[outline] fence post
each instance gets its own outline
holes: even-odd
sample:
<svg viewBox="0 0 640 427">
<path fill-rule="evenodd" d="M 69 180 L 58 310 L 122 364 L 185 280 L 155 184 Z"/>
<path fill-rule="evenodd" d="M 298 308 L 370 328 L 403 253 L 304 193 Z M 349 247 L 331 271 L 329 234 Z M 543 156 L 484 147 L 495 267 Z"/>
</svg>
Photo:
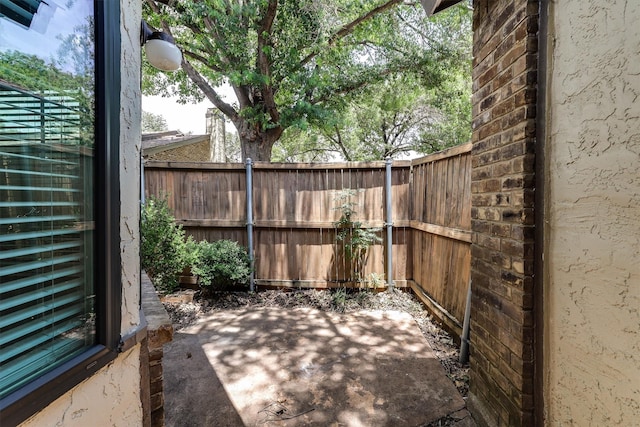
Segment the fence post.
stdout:
<svg viewBox="0 0 640 427">
<path fill-rule="evenodd" d="M 247 220 L 246 224 L 247 228 L 247 233 L 248 253 L 250 264 L 250 290 L 251 292 L 255 291 L 254 262 L 253 237 L 253 217 L 252 194 L 252 162 L 251 158 L 246 158 L 246 210 L 247 208 L 246 216 Z"/>
<path fill-rule="evenodd" d="M 392 161 L 390 157 L 386 157 L 385 162 L 386 169 L 385 174 L 386 186 L 385 184 L 386 202 L 386 221 L 385 225 L 387 230 L 387 243 L 386 247 L 387 263 L 387 279 L 388 289 L 392 290 L 394 285 L 393 280 L 393 273 L 392 234 L 393 223 L 392 214 L 392 176 L 391 171 Z"/>
<path fill-rule="evenodd" d="M 459 362 L 463 364 L 467 363 L 469 359 L 469 346 L 470 320 L 471 304 L 472 292 L 471 279 L 469 283 L 467 295 L 463 325 L 461 337 L 461 347 L 459 355 Z"/>
<path fill-rule="evenodd" d="M 140 197 L 140 201 L 141 205 L 144 205 L 146 201 L 145 194 L 145 187 L 144 166 L 144 157 L 143 159 L 141 155 L 140 166 L 140 193 L 141 191 Z"/>
</svg>

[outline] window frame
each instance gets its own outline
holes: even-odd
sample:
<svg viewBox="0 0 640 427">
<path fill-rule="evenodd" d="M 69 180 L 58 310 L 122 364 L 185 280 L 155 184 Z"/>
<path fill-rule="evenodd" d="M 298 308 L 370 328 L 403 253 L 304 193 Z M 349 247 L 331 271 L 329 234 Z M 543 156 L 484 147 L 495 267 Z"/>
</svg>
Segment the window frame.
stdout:
<svg viewBox="0 0 640 427">
<path fill-rule="evenodd" d="M 17 425 L 42 409 L 115 359 L 123 349 L 120 333 L 122 288 L 121 279 L 120 236 L 120 182 L 119 177 L 120 110 L 121 64 L 120 5 L 119 0 L 94 0 L 95 38 L 95 158 L 94 170 L 95 232 L 95 255 L 96 329 L 96 344 L 77 356 L 0 400 L 0 424 Z"/>
</svg>

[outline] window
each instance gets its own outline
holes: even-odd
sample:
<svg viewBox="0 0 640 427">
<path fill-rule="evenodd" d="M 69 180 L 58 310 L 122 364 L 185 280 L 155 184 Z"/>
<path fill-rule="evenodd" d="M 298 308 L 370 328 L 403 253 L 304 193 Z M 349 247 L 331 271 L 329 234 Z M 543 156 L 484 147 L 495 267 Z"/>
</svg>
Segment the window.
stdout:
<svg viewBox="0 0 640 427">
<path fill-rule="evenodd" d="M 9 0 L 0 3 L 0 411 L 0 424 L 19 422 L 41 408 L 114 358 L 118 351 L 120 322 L 119 197 L 118 173 L 120 26 L 118 1 L 71 0 L 63 2 L 28 0 Z"/>
<path fill-rule="evenodd" d="M 0 146 L 0 213 L 0 322 L 0 397 L 6 396 L 33 378 L 78 354 L 95 343 L 95 296 L 92 267 L 94 262 L 93 237 L 93 205 L 91 195 L 94 156 L 91 148 L 79 145 L 79 115 L 75 98 L 51 92 L 41 97 L 22 92 L 0 83 L 0 122 L 3 126 L 1 135 L 4 140 Z"/>
</svg>

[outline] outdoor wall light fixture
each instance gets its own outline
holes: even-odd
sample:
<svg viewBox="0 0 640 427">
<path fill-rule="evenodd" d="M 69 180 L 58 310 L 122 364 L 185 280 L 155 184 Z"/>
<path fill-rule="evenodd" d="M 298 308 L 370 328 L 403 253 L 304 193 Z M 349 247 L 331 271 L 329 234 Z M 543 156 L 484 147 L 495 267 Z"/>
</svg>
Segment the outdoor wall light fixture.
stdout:
<svg viewBox="0 0 640 427">
<path fill-rule="evenodd" d="M 163 32 L 155 31 L 144 21 L 142 21 L 140 39 L 141 46 L 145 46 L 147 59 L 152 66 L 163 71 L 176 71 L 181 67 L 182 57 L 182 53 L 175 44 L 174 39 L 168 34 Z"/>
<path fill-rule="evenodd" d="M 428 17 L 429 17 L 439 12 L 460 2 L 462 0 L 420 0 L 421 3 L 426 12 Z"/>
</svg>

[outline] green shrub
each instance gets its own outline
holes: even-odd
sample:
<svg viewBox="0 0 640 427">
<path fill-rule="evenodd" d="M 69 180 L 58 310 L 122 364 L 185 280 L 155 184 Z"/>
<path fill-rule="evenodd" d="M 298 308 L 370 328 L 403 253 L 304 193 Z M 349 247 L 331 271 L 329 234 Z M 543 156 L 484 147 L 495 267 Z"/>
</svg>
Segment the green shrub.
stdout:
<svg viewBox="0 0 640 427">
<path fill-rule="evenodd" d="M 343 287 L 332 290 L 332 307 L 335 311 L 340 312 L 344 312 L 345 310 L 347 298 L 347 289 Z"/>
<path fill-rule="evenodd" d="M 334 200 L 339 203 L 334 209 L 341 211 L 341 215 L 338 221 L 333 223 L 337 230 L 336 238 L 337 242 L 342 244 L 346 260 L 351 270 L 352 279 L 359 283 L 365 282 L 364 275 L 365 266 L 369 256 L 369 248 L 373 245 L 382 242 L 382 238 L 378 235 L 381 229 L 368 227 L 363 223 L 355 219 L 357 213 L 354 208 L 357 204 L 351 200 L 357 194 L 355 190 L 346 188 L 336 194 Z"/>
<path fill-rule="evenodd" d="M 177 225 L 173 216 L 168 206 L 166 196 L 159 198 L 150 196 L 144 205 L 141 214 L 141 266 L 147 273 L 158 290 L 165 292 L 173 292 L 178 286 L 178 275 L 184 267 L 189 265 L 191 255 L 187 250 L 187 244 L 193 245 L 192 238 L 185 242 L 185 233 L 181 226 Z"/>
<path fill-rule="evenodd" d="M 194 265 L 198 262 L 199 253 L 199 249 L 200 243 L 195 241 L 192 236 L 188 236 L 185 243 L 185 252 L 183 260 L 183 269 L 188 267 L 192 269 Z"/>
<path fill-rule="evenodd" d="M 199 277 L 200 285 L 206 288 L 218 290 L 228 289 L 234 287 L 241 287 L 247 285 L 249 282 L 251 272 L 250 261 L 246 249 L 239 245 L 237 242 L 228 240 L 219 240 L 211 243 L 204 241 L 199 242 L 197 260 L 192 269 L 192 273 Z"/>
</svg>

